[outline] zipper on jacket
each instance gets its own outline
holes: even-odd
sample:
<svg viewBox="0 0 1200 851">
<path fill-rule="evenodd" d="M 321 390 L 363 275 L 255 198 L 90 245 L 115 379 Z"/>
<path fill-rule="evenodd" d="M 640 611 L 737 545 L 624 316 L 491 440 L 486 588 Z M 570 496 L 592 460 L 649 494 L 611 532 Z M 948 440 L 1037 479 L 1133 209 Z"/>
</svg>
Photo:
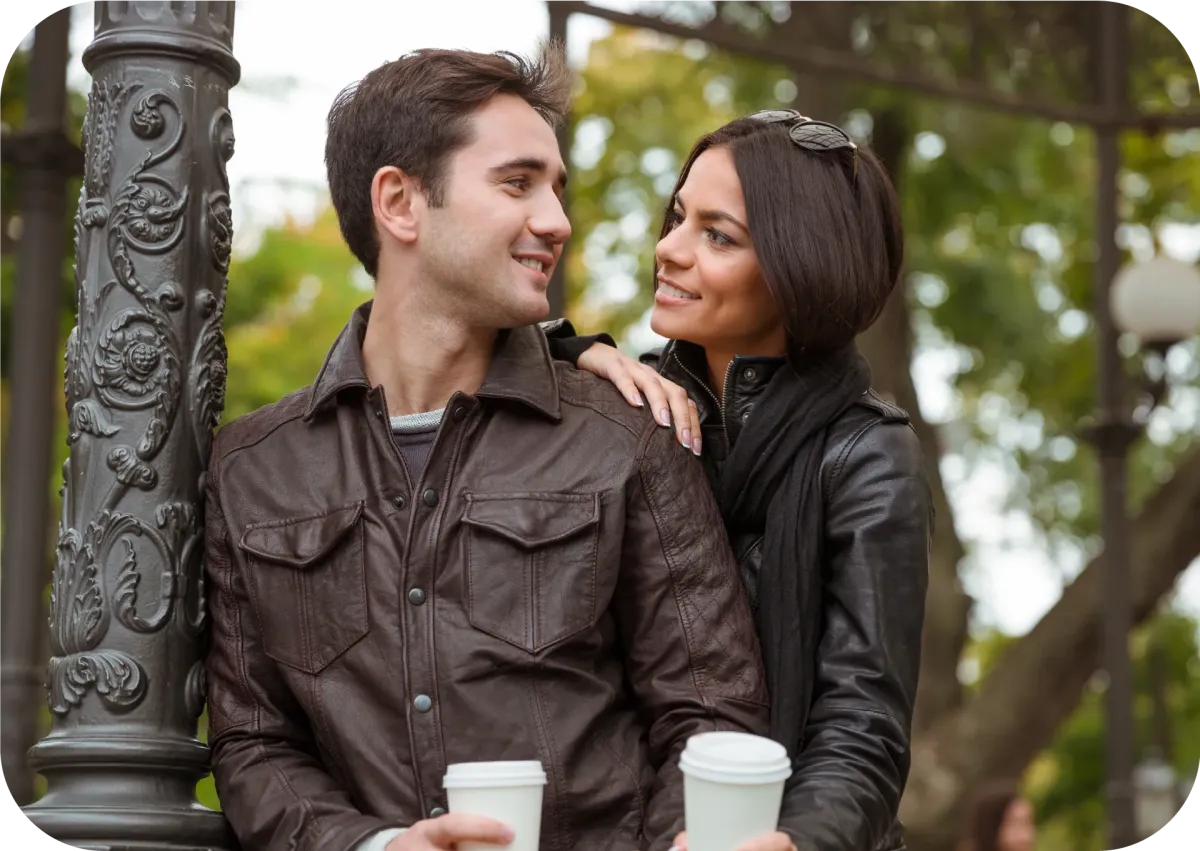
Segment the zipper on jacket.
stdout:
<svg viewBox="0 0 1200 851">
<path fill-rule="evenodd" d="M 681 369 L 688 375 L 710 396 L 717 407 L 727 447 L 729 447 L 729 435 L 726 417 L 725 395 L 729 380 L 731 376 L 734 363 L 732 358 L 727 368 L 719 400 L 716 395 L 706 382 L 701 379 L 685 365 L 676 352 L 672 352 L 672 356 Z"/>
</svg>

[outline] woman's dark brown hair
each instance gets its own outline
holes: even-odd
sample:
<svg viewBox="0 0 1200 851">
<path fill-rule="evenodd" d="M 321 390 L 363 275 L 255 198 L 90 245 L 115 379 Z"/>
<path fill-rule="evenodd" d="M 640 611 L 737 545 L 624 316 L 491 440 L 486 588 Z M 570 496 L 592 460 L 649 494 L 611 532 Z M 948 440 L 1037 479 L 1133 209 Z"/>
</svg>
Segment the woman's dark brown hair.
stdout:
<svg viewBox="0 0 1200 851">
<path fill-rule="evenodd" d="M 1018 787 L 1013 782 L 1001 781 L 992 784 L 983 789 L 976 797 L 973 808 L 970 813 L 966 831 L 967 847 L 970 851 L 998 851 L 998 844 L 1001 828 L 1011 805 L 1021 797 Z"/>
<path fill-rule="evenodd" d="M 860 144 L 856 177 L 852 150 L 813 151 L 796 145 L 788 135 L 788 125 L 740 118 L 699 139 L 686 160 L 670 199 L 660 238 L 669 232 L 676 197 L 697 157 L 709 148 L 724 147 L 731 152 L 742 187 L 751 239 L 765 280 L 780 311 L 793 348 L 805 351 L 829 351 L 843 346 L 876 321 L 898 280 L 903 262 L 903 232 L 897 197 L 891 180 L 877 156 Z"/>
<path fill-rule="evenodd" d="M 338 94 L 328 115 L 325 160 L 331 197 L 346 244 L 373 278 L 376 274 L 379 247 L 369 191 L 376 172 L 384 166 L 395 166 L 419 181 L 431 206 L 443 204 L 446 163 L 452 153 L 471 142 L 471 113 L 499 94 L 512 94 L 523 98 L 555 128 L 561 124 L 569 106 L 571 78 L 561 43 L 546 43 L 534 61 L 506 51 L 489 54 L 460 50 L 420 49 L 377 68 Z"/>
</svg>

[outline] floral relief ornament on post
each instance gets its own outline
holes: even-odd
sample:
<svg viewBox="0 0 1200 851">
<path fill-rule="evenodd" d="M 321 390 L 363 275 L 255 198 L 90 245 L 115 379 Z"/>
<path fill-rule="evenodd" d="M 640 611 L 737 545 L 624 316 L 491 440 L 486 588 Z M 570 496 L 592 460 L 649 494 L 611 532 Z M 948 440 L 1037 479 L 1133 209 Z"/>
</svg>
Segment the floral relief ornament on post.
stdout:
<svg viewBox="0 0 1200 851">
<path fill-rule="evenodd" d="M 194 598 L 194 612 L 180 620 L 194 639 L 203 629 L 204 603 L 198 565 L 202 535 L 195 507 L 185 502 L 165 501 L 154 512 L 157 528 L 118 507 L 130 489 L 153 492 L 161 481 L 154 463 L 174 428 L 184 396 L 184 357 L 178 327 L 185 300 L 181 286 L 169 279 L 152 289 L 139 278 L 135 257 L 164 255 L 178 246 L 184 234 L 183 215 L 190 199 L 187 186 L 177 193 L 168 179 L 151 171 L 179 151 L 186 127 L 176 100 L 160 89 L 142 93 L 142 84 L 97 80 L 93 85 L 84 130 L 86 172 L 76 219 L 76 283 L 80 308 L 78 325 L 69 336 L 65 379 L 72 459 L 64 466 L 63 515 L 52 582 L 50 627 L 53 655 L 48 668 L 51 711 L 65 716 L 92 686 L 108 709 L 119 712 L 136 707 L 146 693 L 147 673 L 134 657 L 113 647 L 100 649 L 113 617 L 133 633 L 152 633 L 167 627 L 180 599 Z M 220 329 L 232 228 L 224 163 L 233 149 L 229 112 L 221 107 L 211 124 L 223 187 L 208 199 L 206 218 L 213 264 L 222 275 L 219 296 L 204 288 L 195 300 L 204 323 L 195 347 L 188 398 L 197 448 L 205 458 L 224 402 L 225 348 Z M 91 455 L 129 426 L 121 414 L 150 413 L 134 446 L 119 440 L 108 447 L 105 461 L 114 478 L 92 517 L 80 527 L 77 500 L 72 498 L 73 462 L 89 475 Z M 161 140 L 172 122 L 176 127 L 166 142 L 151 148 L 112 191 L 116 131 L 127 107 L 129 126 L 138 140 Z M 146 541 L 153 561 L 161 567 L 153 614 L 139 614 L 138 595 L 144 579 L 134 540 Z M 101 235 L 113 276 L 90 298 L 82 278 L 91 270 L 89 254 Z M 185 688 L 189 714 L 198 715 L 203 705 L 203 671 L 191 670 Z M 104 585 L 104 567 L 116 551 L 123 560 L 110 598 Z M 121 292 L 133 302 L 112 314 L 110 302 Z"/>
</svg>

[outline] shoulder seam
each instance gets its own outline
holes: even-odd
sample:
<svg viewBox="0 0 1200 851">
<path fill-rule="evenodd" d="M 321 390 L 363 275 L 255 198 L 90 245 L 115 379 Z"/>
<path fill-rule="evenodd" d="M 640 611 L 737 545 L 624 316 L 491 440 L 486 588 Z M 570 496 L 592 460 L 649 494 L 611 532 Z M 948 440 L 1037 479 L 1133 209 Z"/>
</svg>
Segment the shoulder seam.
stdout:
<svg viewBox="0 0 1200 851">
<path fill-rule="evenodd" d="M 872 419 L 862 425 L 852 433 L 837 456 L 829 475 L 827 487 L 825 489 L 825 502 L 829 501 L 837 487 L 849 456 L 862 437 L 875 426 L 884 425 L 900 425 L 917 435 L 909 419 L 888 419 Z"/>
</svg>

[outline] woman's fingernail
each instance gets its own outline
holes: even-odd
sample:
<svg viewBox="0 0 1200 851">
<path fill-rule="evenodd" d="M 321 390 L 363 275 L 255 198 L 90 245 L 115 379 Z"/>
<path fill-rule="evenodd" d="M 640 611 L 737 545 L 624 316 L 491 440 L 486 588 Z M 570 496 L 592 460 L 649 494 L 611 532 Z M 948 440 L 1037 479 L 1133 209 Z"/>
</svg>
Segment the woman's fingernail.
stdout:
<svg viewBox="0 0 1200 851">
<path fill-rule="evenodd" d="M 691 438 L 690 429 L 684 429 L 683 431 L 681 443 L 685 448 L 690 448 L 692 443 Z"/>
<path fill-rule="evenodd" d="M 671 421 L 670 417 L 670 413 L 668 409 L 662 409 L 660 413 L 660 423 L 664 426 L 669 426 Z"/>
<path fill-rule="evenodd" d="M 633 404 L 638 407 L 643 407 L 643 401 L 640 395 L 637 391 L 634 391 L 632 397 Z"/>
<path fill-rule="evenodd" d="M 696 437 L 691 446 L 694 455 L 699 456 L 701 455 L 702 442 L 700 437 Z"/>
</svg>

